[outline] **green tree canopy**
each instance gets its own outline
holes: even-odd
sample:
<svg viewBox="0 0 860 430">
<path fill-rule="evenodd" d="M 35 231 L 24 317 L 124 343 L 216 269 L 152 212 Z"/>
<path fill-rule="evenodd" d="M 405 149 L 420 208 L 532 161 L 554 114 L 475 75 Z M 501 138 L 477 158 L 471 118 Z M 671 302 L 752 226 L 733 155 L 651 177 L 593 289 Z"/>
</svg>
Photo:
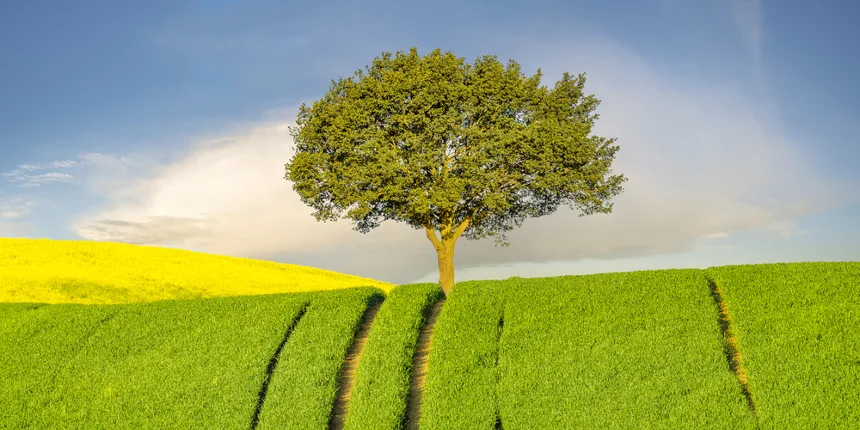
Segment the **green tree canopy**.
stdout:
<svg viewBox="0 0 860 430">
<path fill-rule="evenodd" d="M 460 235 L 468 239 L 494 237 L 497 245 L 507 245 L 505 233 L 521 225 L 526 218 L 553 214 L 562 203 L 583 214 L 612 212 L 611 198 L 622 192 L 623 175 L 611 175 L 611 164 L 618 149 L 614 139 L 591 135 L 599 99 L 584 94 L 585 74 L 573 76 L 566 72 L 552 89 L 541 85 L 541 71 L 527 78 L 513 59 L 505 66 L 494 56 L 482 56 L 471 64 L 449 52 L 433 51 L 422 58 L 414 47 L 409 52 L 385 53 L 351 77 L 334 80 L 327 94 L 311 106 L 302 105 L 292 135 L 296 145 L 295 155 L 286 165 L 286 178 L 319 220 L 353 219 L 356 230 L 365 234 L 386 220 L 400 221 L 424 231 L 439 255 L 440 281 L 447 294 L 453 287 L 453 248 Z"/>
</svg>

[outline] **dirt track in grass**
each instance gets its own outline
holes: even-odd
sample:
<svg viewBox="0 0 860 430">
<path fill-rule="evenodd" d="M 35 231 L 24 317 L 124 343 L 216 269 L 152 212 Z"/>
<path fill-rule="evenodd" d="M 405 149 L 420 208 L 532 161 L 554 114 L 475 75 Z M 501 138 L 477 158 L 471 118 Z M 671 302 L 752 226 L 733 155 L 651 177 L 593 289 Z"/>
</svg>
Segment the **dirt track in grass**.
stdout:
<svg viewBox="0 0 860 430">
<path fill-rule="evenodd" d="M 728 309 L 720 291 L 714 280 L 708 279 L 711 294 L 719 311 L 719 324 L 725 340 L 724 350 L 730 369 L 736 376 L 741 386 L 743 394 L 747 401 L 747 405 L 752 412 L 757 415 L 756 407 L 749 387 L 746 369 L 743 364 L 743 359 L 738 341 L 735 335 Z"/>
<path fill-rule="evenodd" d="M 428 359 L 433 337 L 435 324 L 442 309 L 446 298 L 442 298 L 431 307 L 426 319 L 425 323 L 421 330 L 413 358 L 412 374 L 410 380 L 407 414 L 407 430 L 418 430 L 421 410 L 421 405 L 426 375 L 428 370 Z"/>
<path fill-rule="evenodd" d="M 340 372 L 338 384 L 338 389 L 329 426 L 329 430 L 343 430 L 355 380 L 355 376 L 362 352 L 367 341 L 369 332 L 373 322 L 383 302 L 379 302 L 372 305 L 366 310 L 361 323 L 349 348 L 343 365 Z"/>
</svg>

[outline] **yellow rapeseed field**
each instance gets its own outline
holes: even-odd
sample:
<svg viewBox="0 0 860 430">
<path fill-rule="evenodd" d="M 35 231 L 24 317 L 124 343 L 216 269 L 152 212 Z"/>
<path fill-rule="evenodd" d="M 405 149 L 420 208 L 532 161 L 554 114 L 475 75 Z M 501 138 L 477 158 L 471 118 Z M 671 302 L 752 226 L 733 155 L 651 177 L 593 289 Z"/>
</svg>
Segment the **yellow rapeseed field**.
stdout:
<svg viewBox="0 0 860 430">
<path fill-rule="evenodd" d="M 82 303 L 93 304 L 145 302 L 158 300 L 283 293 L 338 289 L 362 286 L 373 286 L 389 292 L 395 285 L 379 281 L 310 267 L 251 259 L 222 256 L 176 249 L 105 242 L 34 239 L 16 239 L 0 238 L 0 302 Z"/>
</svg>

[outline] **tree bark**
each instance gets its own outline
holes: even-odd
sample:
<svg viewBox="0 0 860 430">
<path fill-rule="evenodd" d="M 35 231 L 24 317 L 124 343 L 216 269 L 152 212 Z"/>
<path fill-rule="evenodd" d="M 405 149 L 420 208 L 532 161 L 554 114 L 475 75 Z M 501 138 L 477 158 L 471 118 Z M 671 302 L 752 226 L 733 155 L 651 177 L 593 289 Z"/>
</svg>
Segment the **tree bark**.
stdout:
<svg viewBox="0 0 860 430">
<path fill-rule="evenodd" d="M 452 219 L 448 219 L 441 229 L 439 238 L 436 236 L 436 232 L 428 222 L 425 226 L 425 230 L 427 237 L 433 245 L 437 252 L 439 272 L 439 283 L 445 295 L 448 296 L 454 288 L 454 248 L 457 240 L 469 226 L 472 220 L 471 216 L 466 218 L 463 222 L 455 226 Z"/>
<path fill-rule="evenodd" d="M 437 250 L 439 273 L 439 283 L 445 295 L 448 296 L 451 292 L 454 286 L 454 243 L 453 241 L 448 244 L 442 244 Z"/>
</svg>

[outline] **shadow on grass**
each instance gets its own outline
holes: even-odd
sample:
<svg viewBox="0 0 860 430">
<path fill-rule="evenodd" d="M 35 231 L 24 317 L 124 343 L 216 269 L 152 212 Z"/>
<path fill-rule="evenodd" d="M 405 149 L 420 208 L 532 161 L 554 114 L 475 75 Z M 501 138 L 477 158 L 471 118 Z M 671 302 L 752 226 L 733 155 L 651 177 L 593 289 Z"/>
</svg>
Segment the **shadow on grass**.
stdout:
<svg viewBox="0 0 860 430">
<path fill-rule="evenodd" d="M 746 399 L 749 409 L 757 416 L 757 412 L 748 383 L 746 371 L 743 365 L 739 344 L 735 336 L 727 306 L 714 280 L 709 277 L 707 279 L 711 295 L 718 310 L 719 314 L 718 321 L 724 341 L 724 352 L 731 371 L 735 374 L 741 386 L 743 394 Z"/>
<path fill-rule="evenodd" d="M 285 332 L 281 341 L 271 358 L 268 364 L 264 381 L 258 394 L 258 401 L 252 418 L 251 429 L 256 429 L 259 423 L 259 418 L 267 393 L 269 385 L 280 355 L 291 334 L 300 320 L 305 314 L 310 303 L 306 303 L 292 321 Z"/>
</svg>

